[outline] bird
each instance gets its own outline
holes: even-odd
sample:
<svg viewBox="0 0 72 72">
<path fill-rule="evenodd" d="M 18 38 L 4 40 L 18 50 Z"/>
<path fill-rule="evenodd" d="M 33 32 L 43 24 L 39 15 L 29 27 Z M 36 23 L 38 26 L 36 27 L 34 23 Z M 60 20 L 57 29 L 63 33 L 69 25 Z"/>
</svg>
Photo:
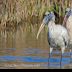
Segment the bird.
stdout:
<svg viewBox="0 0 72 72">
<path fill-rule="evenodd" d="M 68 32 L 69 40 L 69 44 L 68 45 L 70 49 L 71 59 L 72 57 L 72 53 L 71 55 L 72 49 L 72 9 L 71 8 L 67 8 L 66 7 L 64 20 L 62 25 L 63 27 L 66 22 L 66 28 Z"/>
<path fill-rule="evenodd" d="M 37 40 L 38 38 L 40 33 L 47 23 L 48 23 L 48 27 L 47 40 L 49 44 L 49 50 L 50 48 L 49 54 L 48 67 L 50 64 L 50 60 L 52 51 L 55 49 L 60 49 L 61 50 L 61 54 L 60 67 L 61 69 L 62 61 L 62 57 L 65 50 L 65 48 L 67 48 L 69 40 L 68 33 L 66 28 L 58 24 L 55 24 L 55 16 L 54 12 L 50 11 L 47 11 L 44 15 L 42 23 L 37 34 Z"/>
</svg>

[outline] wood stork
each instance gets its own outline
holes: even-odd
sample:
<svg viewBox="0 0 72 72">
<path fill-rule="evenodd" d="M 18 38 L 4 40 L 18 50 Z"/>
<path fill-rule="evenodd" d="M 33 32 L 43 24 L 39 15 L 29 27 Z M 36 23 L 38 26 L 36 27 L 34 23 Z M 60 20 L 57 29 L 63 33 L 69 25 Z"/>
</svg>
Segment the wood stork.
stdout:
<svg viewBox="0 0 72 72">
<path fill-rule="evenodd" d="M 72 49 L 72 9 L 71 8 L 67 8 L 65 12 L 65 15 L 64 20 L 62 25 L 64 26 L 65 22 L 66 22 L 66 26 L 68 33 L 69 39 L 69 43 L 70 53 Z M 72 59 L 72 54 L 71 57 Z"/>
<path fill-rule="evenodd" d="M 68 34 L 66 28 L 63 27 L 63 26 L 57 24 L 57 25 L 55 24 L 55 16 L 54 13 L 52 11 L 49 11 L 45 13 L 43 21 L 39 29 L 38 33 L 37 33 L 37 40 L 40 33 L 41 31 L 44 27 L 48 23 L 48 34 L 47 34 L 47 39 L 49 44 L 50 52 L 49 52 L 49 61 L 48 61 L 49 63 L 48 63 L 50 65 L 49 63 L 50 63 L 51 52 L 53 51 L 53 49 L 60 49 L 61 50 L 61 60 L 60 60 L 60 66 L 61 66 L 62 58 L 65 48 L 67 48 L 68 42 L 69 41 Z M 49 23 L 48 22 L 49 22 Z"/>
</svg>

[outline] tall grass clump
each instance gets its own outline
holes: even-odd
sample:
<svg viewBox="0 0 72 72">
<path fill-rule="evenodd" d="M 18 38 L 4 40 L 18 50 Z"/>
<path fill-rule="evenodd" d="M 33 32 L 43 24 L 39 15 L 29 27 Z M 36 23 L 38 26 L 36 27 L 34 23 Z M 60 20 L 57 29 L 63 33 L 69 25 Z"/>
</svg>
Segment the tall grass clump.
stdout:
<svg viewBox="0 0 72 72">
<path fill-rule="evenodd" d="M 65 11 L 65 10 L 67 7 L 71 7 L 72 9 L 72 0 L 0 0 L 0 3 L 3 5 L 0 5 L 1 12 L 0 13 L 0 18 L 1 22 L 0 20 L 2 26 L 8 26 L 7 23 L 10 24 L 8 23 L 16 22 L 14 23 L 18 25 L 20 22 L 21 22 L 25 20 L 27 21 L 31 21 L 31 18 L 36 17 L 38 18 L 39 16 L 39 19 L 42 19 L 43 15 L 46 11 L 54 11 L 54 13 L 55 13 L 57 18 L 59 18 L 64 17 Z M 10 27 L 12 25 L 11 23 Z"/>
</svg>

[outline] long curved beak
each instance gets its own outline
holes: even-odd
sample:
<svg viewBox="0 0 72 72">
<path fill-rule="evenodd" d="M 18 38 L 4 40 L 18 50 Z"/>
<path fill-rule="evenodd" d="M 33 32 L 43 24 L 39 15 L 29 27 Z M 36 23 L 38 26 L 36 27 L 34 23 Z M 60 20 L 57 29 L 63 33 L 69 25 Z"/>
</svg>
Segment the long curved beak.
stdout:
<svg viewBox="0 0 72 72">
<path fill-rule="evenodd" d="M 37 40 L 38 38 L 38 37 L 40 33 L 44 27 L 46 25 L 42 24 L 41 25 L 37 34 Z"/>
<path fill-rule="evenodd" d="M 67 18 L 65 14 L 64 20 L 62 26 L 64 26 L 64 25 L 67 20 Z"/>
</svg>

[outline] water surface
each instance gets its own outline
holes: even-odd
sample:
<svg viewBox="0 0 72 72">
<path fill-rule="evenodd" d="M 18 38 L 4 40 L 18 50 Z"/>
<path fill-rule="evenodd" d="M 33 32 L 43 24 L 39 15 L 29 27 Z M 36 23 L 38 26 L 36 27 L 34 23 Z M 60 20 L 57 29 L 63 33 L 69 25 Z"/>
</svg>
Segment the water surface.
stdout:
<svg viewBox="0 0 72 72">
<path fill-rule="evenodd" d="M 49 51 L 49 46 L 47 40 L 47 27 L 45 27 L 41 33 L 38 40 L 36 38 L 37 32 L 39 27 L 38 27 L 35 25 L 22 25 L 24 26 L 20 26 L 16 29 L 8 30 L 1 30 L 0 33 L 0 69 L 48 69 L 48 65 Z M 59 69 L 60 67 L 60 62 L 61 52 L 57 50 L 55 51 L 53 51 L 51 56 L 50 63 L 50 69 Z M 69 48 L 68 47 L 65 51 L 64 56 L 63 54 L 62 67 L 64 70 L 66 68 L 70 69 L 72 68 L 72 64 L 71 66 L 72 62 L 70 56 Z"/>
</svg>

